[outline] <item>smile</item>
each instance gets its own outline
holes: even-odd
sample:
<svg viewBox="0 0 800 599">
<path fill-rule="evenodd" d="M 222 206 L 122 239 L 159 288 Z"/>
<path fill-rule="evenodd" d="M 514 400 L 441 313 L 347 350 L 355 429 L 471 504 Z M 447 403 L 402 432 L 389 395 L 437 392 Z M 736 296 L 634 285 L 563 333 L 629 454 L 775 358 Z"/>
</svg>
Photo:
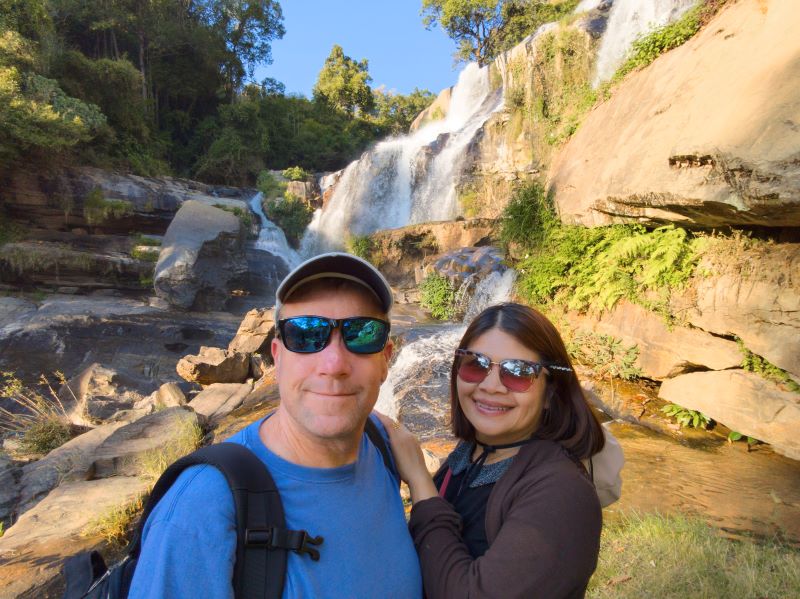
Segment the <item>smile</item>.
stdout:
<svg viewBox="0 0 800 599">
<path fill-rule="evenodd" d="M 480 401 L 474 398 L 473 400 L 478 409 L 483 412 L 494 413 L 504 413 L 509 411 L 513 408 L 494 404 L 485 403 Z"/>
</svg>

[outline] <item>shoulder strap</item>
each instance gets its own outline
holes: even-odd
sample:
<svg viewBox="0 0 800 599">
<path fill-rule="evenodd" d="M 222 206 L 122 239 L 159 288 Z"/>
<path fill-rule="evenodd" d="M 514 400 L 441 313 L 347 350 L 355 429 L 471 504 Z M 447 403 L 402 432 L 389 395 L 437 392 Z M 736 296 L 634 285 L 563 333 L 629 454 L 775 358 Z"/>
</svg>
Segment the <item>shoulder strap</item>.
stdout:
<svg viewBox="0 0 800 599">
<path fill-rule="evenodd" d="M 266 466 L 247 447 L 234 443 L 221 443 L 201 448 L 178 460 L 165 471 L 156 483 L 137 527 L 129 552 L 132 557 L 138 557 L 144 523 L 154 507 L 182 472 L 190 466 L 205 464 L 215 467 L 225 476 L 233 494 L 237 525 L 237 546 L 233 583 L 236 599 L 258 599 L 281 598 L 283 590 L 288 549 L 309 552 L 314 557 L 315 550 L 307 548 L 307 543 L 322 540 L 308 538 L 305 531 L 289 531 L 285 529 L 285 516 L 278 491 Z"/>
<path fill-rule="evenodd" d="M 372 443 L 379 451 L 382 457 L 386 469 L 399 481 L 399 474 L 392 459 L 389 448 L 384 437 L 371 417 L 368 417 L 365 424 L 365 431 L 369 439 Z"/>
</svg>

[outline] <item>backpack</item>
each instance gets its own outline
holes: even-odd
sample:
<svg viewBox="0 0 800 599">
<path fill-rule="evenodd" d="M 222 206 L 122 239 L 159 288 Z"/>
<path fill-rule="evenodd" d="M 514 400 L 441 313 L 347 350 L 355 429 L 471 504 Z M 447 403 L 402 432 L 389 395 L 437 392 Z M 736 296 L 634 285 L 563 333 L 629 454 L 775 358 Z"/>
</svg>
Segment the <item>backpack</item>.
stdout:
<svg viewBox="0 0 800 599">
<path fill-rule="evenodd" d="M 68 558 L 62 567 L 67 586 L 62 599 L 127 599 L 141 548 L 141 538 L 147 518 L 158 502 L 185 469 L 191 466 L 207 464 L 221 471 L 230 486 L 234 499 L 237 534 L 236 557 L 233 578 L 234 596 L 238 599 L 281 599 L 283 590 L 288 550 L 307 555 L 316 562 L 321 555 L 316 547 L 323 543 L 323 537 L 310 535 L 306 530 L 286 530 L 284 513 L 278 490 L 271 475 L 263 462 L 244 446 L 236 443 L 222 443 L 201 448 L 173 463 L 158 479 L 148 499 L 124 558 L 109 569 L 98 551 L 85 552 Z M 385 466 L 399 483 L 399 478 L 385 440 L 372 419 L 368 418 L 364 427 L 369 439 L 380 452 Z"/>
</svg>

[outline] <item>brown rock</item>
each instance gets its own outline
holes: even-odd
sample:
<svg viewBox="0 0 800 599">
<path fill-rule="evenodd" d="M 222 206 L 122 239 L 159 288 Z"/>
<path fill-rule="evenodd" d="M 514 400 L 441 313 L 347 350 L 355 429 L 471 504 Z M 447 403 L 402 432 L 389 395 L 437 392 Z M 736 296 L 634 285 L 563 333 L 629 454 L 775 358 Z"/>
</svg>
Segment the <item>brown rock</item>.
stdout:
<svg viewBox="0 0 800 599">
<path fill-rule="evenodd" d="M 202 346 L 199 354 L 186 356 L 180 360 L 176 366 L 177 373 L 187 381 L 196 382 L 202 385 L 209 385 L 215 383 L 240 383 L 246 380 L 249 370 L 249 360 L 247 354 L 228 351 L 218 348 Z"/>
<path fill-rule="evenodd" d="M 793 2 L 771 2 L 768 10 L 762 10 L 760 1 L 729 3 L 705 28 L 683 45 L 659 57 L 651 66 L 631 75 L 613 90 L 613 96 L 589 113 L 574 136 L 552 162 L 549 179 L 562 220 L 593 226 L 623 221 L 659 223 L 670 221 L 713 227 L 723 225 L 800 226 L 800 144 L 797 131 L 800 121 L 800 60 L 800 36 L 796 35 L 795 25 L 800 19 L 800 4 Z"/>
<path fill-rule="evenodd" d="M 246 314 L 240 325 L 235 337 L 229 342 L 228 352 L 259 353 L 271 363 L 271 355 L 270 346 L 274 333 L 274 309 L 253 309 Z"/>
<path fill-rule="evenodd" d="M 771 444 L 776 451 L 794 459 L 800 459 L 800 439 L 797 434 L 800 429 L 800 395 L 784 390 L 754 373 L 738 370 L 690 373 L 663 382 L 658 395 L 661 399 L 701 412 L 733 430 Z"/>
<path fill-rule="evenodd" d="M 240 406 L 253 389 L 253 384 L 250 382 L 241 384 L 230 384 L 218 383 L 210 385 L 191 400 L 188 405 L 198 414 L 211 424 L 215 423 Z"/>
<path fill-rule="evenodd" d="M 433 121 L 442 119 L 446 117 L 449 110 L 450 103 L 452 96 L 453 87 L 448 87 L 441 91 L 432 104 L 420 113 L 411 124 L 409 130 L 410 134 L 426 124 Z"/>
</svg>

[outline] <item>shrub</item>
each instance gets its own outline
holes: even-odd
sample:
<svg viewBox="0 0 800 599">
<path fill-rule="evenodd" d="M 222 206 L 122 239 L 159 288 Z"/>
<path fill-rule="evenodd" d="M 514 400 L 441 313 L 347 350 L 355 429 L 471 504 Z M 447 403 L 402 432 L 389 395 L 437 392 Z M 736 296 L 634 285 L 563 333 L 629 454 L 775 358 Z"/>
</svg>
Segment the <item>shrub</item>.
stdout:
<svg viewBox="0 0 800 599">
<path fill-rule="evenodd" d="M 151 237 L 141 233 L 134 233 L 134 246 L 147 246 L 156 247 L 161 246 L 162 242 L 158 239 Z"/>
<path fill-rule="evenodd" d="M 294 166 L 286 169 L 282 171 L 282 176 L 291 181 L 305 181 L 310 178 L 311 174 L 306 171 L 300 166 Z"/>
<path fill-rule="evenodd" d="M 711 420 L 705 415 L 698 411 L 685 408 L 676 404 L 668 404 L 660 409 L 668 416 L 675 419 L 678 424 L 682 427 L 701 428 L 706 429 L 711 424 Z"/>
<path fill-rule="evenodd" d="M 370 261 L 373 248 L 373 243 L 371 237 L 368 235 L 349 235 L 346 241 L 346 248 L 348 252 L 365 260 Z"/>
<path fill-rule="evenodd" d="M 40 383 L 48 389 L 50 400 L 37 391 L 27 387 L 11 372 L 2 372 L 3 382 L 0 388 L 0 396 L 9 397 L 23 412 L 15 413 L 0 407 L 0 429 L 19 435 L 21 451 L 26 454 L 46 454 L 69 441 L 72 435 L 71 426 L 64 407 L 57 394 L 43 374 L 40 378 Z M 56 376 L 63 385 L 66 381 L 62 373 L 56 372 Z"/>
<path fill-rule="evenodd" d="M 456 291 L 448 278 L 436 273 L 427 276 L 420 284 L 419 288 L 421 305 L 429 310 L 434 318 L 442 320 L 453 319 L 456 309 L 455 303 L 456 297 Z"/>
<path fill-rule="evenodd" d="M 133 213 L 133 207 L 129 202 L 121 200 L 113 200 L 105 199 L 101 188 L 94 188 L 86 197 L 84 201 L 83 214 L 87 224 L 94 226 L 102 224 L 110 220 L 118 220 Z"/>
<path fill-rule="evenodd" d="M 547 237 L 553 227 L 557 225 L 558 219 L 554 210 L 552 199 L 545 191 L 543 186 L 537 182 L 532 182 L 516 191 L 502 213 L 500 225 L 500 240 L 503 245 L 517 244 L 525 248 L 530 248 L 540 245 Z"/>
<path fill-rule="evenodd" d="M 621 378 L 627 380 L 633 380 L 641 376 L 641 370 L 636 364 L 640 352 L 636 345 L 625 347 L 622 341 L 609 335 L 599 334 L 588 332 L 579 332 L 570 338 L 566 345 L 571 358 L 578 363 L 591 365 L 596 368 L 598 374 Z"/>
<path fill-rule="evenodd" d="M 269 171 L 263 170 L 259 174 L 256 185 L 257 189 L 262 192 L 265 198 L 271 198 L 281 196 L 286 189 L 286 184 L 278 181 Z"/>
<path fill-rule="evenodd" d="M 313 212 L 302 200 L 291 194 L 286 194 L 283 199 L 277 198 L 266 202 L 264 207 L 266 216 L 275 224 L 283 230 L 291 247 L 297 248 L 301 238 L 306 228 L 311 221 Z"/>
</svg>

